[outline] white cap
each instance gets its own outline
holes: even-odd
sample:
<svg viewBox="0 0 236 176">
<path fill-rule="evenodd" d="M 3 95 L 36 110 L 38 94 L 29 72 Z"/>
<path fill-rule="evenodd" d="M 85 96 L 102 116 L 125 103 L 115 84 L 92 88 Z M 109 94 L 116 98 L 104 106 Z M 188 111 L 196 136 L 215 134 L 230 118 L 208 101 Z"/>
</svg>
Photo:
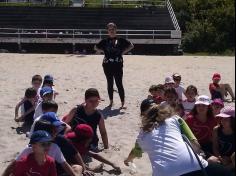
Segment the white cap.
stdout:
<svg viewBox="0 0 236 176">
<path fill-rule="evenodd" d="M 171 83 L 175 83 L 172 77 L 169 76 L 165 78 L 165 84 Z"/>
<path fill-rule="evenodd" d="M 202 104 L 209 106 L 211 104 L 211 100 L 208 96 L 204 95 L 202 95 L 198 97 L 196 103 L 195 101 L 195 105 Z"/>
</svg>

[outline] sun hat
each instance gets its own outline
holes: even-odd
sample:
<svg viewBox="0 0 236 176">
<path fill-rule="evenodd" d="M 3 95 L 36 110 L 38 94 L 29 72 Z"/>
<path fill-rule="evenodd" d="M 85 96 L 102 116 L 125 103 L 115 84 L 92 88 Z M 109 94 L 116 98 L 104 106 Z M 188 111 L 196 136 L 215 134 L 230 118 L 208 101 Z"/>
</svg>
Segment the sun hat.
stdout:
<svg viewBox="0 0 236 176">
<path fill-rule="evenodd" d="M 235 107 L 231 106 L 226 106 L 228 107 L 223 108 L 220 113 L 221 114 L 216 115 L 216 117 L 220 117 L 224 118 L 235 117 Z"/>
<path fill-rule="evenodd" d="M 211 101 L 209 97 L 205 95 L 202 95 L 198 97 L 196 103 L 195 101 L 195 105 L 202 104 L 209 106 L 211 103 Z"/>
<path fill-rule="evenodd" d="M 175 83 L 175 82 L 172 77 L 169 76 L 165 78 L 165 84 Z"/>
</svg>

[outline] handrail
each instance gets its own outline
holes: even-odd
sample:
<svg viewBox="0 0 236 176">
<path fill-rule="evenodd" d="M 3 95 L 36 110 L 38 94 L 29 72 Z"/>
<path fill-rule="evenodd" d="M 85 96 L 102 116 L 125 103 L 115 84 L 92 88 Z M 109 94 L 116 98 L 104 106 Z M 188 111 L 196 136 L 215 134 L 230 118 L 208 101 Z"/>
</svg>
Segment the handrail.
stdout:
<svg viewBox="0 0 236 176">
<path fill-rule="evenodd" d="M 16 34 L 19 39 L 21 38 L 25 38 L 29 36 L 31 38 L 61 38 L 59 37 L 76 38 L 81 37 L 82 39 L 85 35 L 88 39 L 88 37 L 92 37 L 101 39 L 102 37 L 107 36 L 107 33 L 105 29 L 28 29 L 8 28 L 0 28 L 0 37 L 7 37 L 16 36 Z M 124 30 L 118 30 L 117 33 L 118 36 L 122 36 L 126 38 L 133 37 L 137 37 L 138 40 L 140 36 L 146 37 L 150 37 L 154 39 L 157 37 L 166 37 L 170 38 L 172 33 L 172 30 L 126 30 L 122 29 Z"/>
<path fill-rule="evenodd" d="M 102 0 L 95 2 L 89 2 L 85 0 L 84 0 L 80 2 L 81 6 L 82 7 L 86 6 L 93 7 L 93 6 L 100 7 L 132 7 L 137 8 L 147 6 L 161 7 L 165 6 L 166 0 Z M 0 4 L 10 4 L 8 5 L 15 4 L 21 4 L 27 6 L 41 5 L 44 6 L 56 6 L 55 2 L 51 4 L 47 4 L 46 1 L 42 2 L 37 2 L 33 0 L 24 1 L 20 2 L 13 2 L 6 0 L 4 2 L 0 2 Z M 73 0 L 71 5 L 70 1 L 68 0 L 67 2 L 58 4 L 56 5 L 68 7 L 69 6 L 73 6 L 72 4 L 74 3 L 79 3 L 77 2 L 73 2 Z"/>
<path fill-rule="evenodd" d="M 180 27 L 177 20 L 175 13 L 169 0 L 166 0 L 166 4 L 168 9 L 171 16 L 172 21 L 176 30 L 180 31 Z"/>
<path fill-rule="evenodd" d="M 104 1 L 104 0 L 101 2 L 86 2 L 85 0 L 84 5 L 87 6 L 92 5 L 106 7 L 110 7 L 114 6 L 114 7 L 118 6 L 125 7 L 123 6 L 130 7 L 141 7 L 148 6 L 161 7 L 165 6 L 165 0 L 110 0 Z"/>
</svg>

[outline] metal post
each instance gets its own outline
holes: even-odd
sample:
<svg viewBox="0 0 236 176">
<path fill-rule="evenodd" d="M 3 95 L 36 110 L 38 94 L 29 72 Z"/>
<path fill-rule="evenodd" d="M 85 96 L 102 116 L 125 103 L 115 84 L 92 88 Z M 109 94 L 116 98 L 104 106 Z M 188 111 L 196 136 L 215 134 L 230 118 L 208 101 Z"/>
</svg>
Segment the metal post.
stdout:
<svg viewBox="0 0 236 176">
<path fill-rule="evenodd" d="M 128 30 L 126 30 L 126 39 L 128 39 Z"/>
<path fill-rule="evenodd" d="M 102 38 L 102 32 L 100 28 L 99 32 L 99 36 L 101 40 Z"/>
<path fill-rule="evenodd" d="M 155 31 L 153 29 L 153 39 L 155 39 L 155 35 L 154 37 L 155 34 Z"/>
<path fill-rule="evenodd" d="M 46 28 L 46 38 L 48 38 L 48 30 Z"/>
<path fill-rule="evenodd" d="M 75 51 L 75 44 L 73 40 L 72 48 L 72 52 L 74 55 Z"/>
</svg>

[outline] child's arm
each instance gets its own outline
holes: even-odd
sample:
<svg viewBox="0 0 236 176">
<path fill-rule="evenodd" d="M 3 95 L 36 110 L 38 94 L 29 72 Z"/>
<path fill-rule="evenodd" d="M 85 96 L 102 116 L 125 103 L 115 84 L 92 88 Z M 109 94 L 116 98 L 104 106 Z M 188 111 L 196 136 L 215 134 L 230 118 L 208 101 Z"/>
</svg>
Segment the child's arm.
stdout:
<svg viewBox="0 0 236 176">
<path fill-rule="evenodd" d="M 27 111 L 20 117 L 15 119 L 16 122 L 23 122 L 25 117 L 29 114 L 35 110 L 35 108 L 33 107 L 31 108 Z"/>
<path fill-rule="evenodd" d="M 129 162 L 134 162 L 132 161 L 136 158 L 141 158 L 142 156 L 143 151 L 142 150 L 137 142 L 136 141 L 135 146 L 131 151 L 127 159 L 124 161 L 125 165 L 129 166 L 128 165 Z"/>
<path fill-rule="evenodd" d="M 68 124 L 69 124 L 75 115 L 76 113 L 77 108 L 76 107 L 72 109 L 66 117 L 66 118 L 63 119 L 64 122 Z"/>
<path fill-rule="evenodd" d="M 107 130 L 106 132 L 105 122 L 103 117 L 101 117 L 99 124 L 99 128 L 102 139 L 104 145 L 104 149 L 108 149 L 109 148 L 108 141 Z"/>
<path fill-rule="evenodd" d="M 113 167 L 115 170 L 120 171 L 121 171 L 120 167 L 116 166 L 116 164 L 110 161 L 98 154 L 91 151 L 89 151 L 88 154 L 89 156 L 101 162 L 109 165 Z"/>
<path fill-rule="evenodd" d="M 218 136 L 217 132 L 219 127 L 218 126 L 213 129 L 212 138 L 213 139 L 212 142 L 213 143 L 212 147 L 214 156 L 219 157 L 220 155 L 219 149 Z"/>
<path fill-rule="evenodd" d="M 24 103 L 25 99 L 24 97 L 20 102 L 18 102 L 15 108 L 15 121 L 18 117 L 18 113 L 20 106 Z"/>
</svg>

